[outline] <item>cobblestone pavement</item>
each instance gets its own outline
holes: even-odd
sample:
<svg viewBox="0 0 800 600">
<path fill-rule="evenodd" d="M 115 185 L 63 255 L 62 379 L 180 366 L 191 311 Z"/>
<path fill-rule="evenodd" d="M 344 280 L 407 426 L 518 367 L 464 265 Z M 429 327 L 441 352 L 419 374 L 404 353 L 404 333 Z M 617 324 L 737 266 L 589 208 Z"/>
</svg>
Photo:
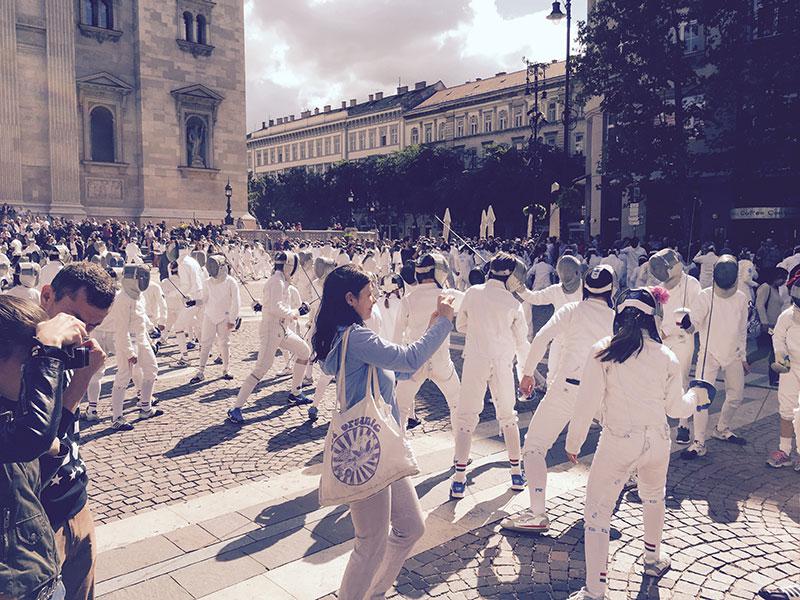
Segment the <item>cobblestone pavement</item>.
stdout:
<svg viewBox="0 0 800 600">
<path fill-rule="evenodd" d="M 612 599 L 642 598 L 703 599 L 752 598 L 762 585 L 800 578 L 800 475 L 790 469 L 769 469 L 763 462 L 774 441 L 778 418 L 773 415 L 742 431 L 752 442 L 745 447 L 733 447 L 712 439 L 709 456 L 694 462 L 683 461 L 674 454 L 668 477 L 664 547 L 672 556 L 672 570 L 658 581 L 642 576 L 643 535 L 641 505 L 631 494 L 623 497 L 612 520 L 608 597 Z M 561 495 L 547 503 L 552 529 L 547 536 L 503 535 L 496 523 L 482 527 L 408 560 L 396 586 L 395 598 L 430 598 L 469 599 L 483 597 L 562 599 L 583 585 L 585 576 L 582 514 L 586 490 L 582 488 Z"/>
<path fill-rule="evenodd" d="M 173 345 L 158 357 L 161 372 L 155 388 L 155 395 L 166 414 L 162 417 L 138 424 L 132 432 L 115 432 L 110 425 L 110 382 L 104 384 L 99 410 L 103 420 L 93 424 L 82 423 L 82 453 L 90 474 L 90 502 L 97 522 L 104 523 L 166 503 L 174 502 L 320 462 L 330 410 L 320 410 L 320 420 L 313 426 L 307 422 L 305 407 L 288 406 L 286 398 L 290 385 L 290 376 L 273 377 L 286 364 L 286 358 L 279 356 L 267 377 L 256 389 L 243 412 L 249 421 L 241 428 L 224 421 L 228 403 L 235 398 L 241 382 L 252 369 L 258 347 L 257 322 L 245 322 L 232 341 L 231 364 L 232 381 L 221 380 L 222 367 L 209 363 L 205 381 L 199 385 L 188 385 L 195 369 L 171 369 L 176 357 Z M 418 414 L 425 422 L 412 433 L 416 435 L 449 427 L 449 412 L 442 396 L 432 384 L 426 383 L 419 393 Z M 126 410 L 131 420 L 136 416 L 133 387 L 127 390 Z M 332 407 L 336 386 L 330 385 L 326 393 L 326 405 Z M 493 406 L 488 402 L 482 420 L 494 419 Z M 452 350 L 453 360 L 461 371 L 461 350 Z M 189 353 L 192 364 L 196 369 L 198 349 Z M 463 336 L 453 334 L 454 345 L 463 344 Z"/>
</svg>

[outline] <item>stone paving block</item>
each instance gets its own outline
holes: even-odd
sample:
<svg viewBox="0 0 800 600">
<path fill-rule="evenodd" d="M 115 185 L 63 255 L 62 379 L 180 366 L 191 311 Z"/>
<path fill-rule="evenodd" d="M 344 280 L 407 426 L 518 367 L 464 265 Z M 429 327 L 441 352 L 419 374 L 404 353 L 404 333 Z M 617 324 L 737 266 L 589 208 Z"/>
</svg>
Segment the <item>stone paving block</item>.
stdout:
<svg viewBox="0 0 800 600">
<path fill-rule="evenodd" d="M 255 576 L 265 571 L 265 567 L 244 554 L 239 549 L 221 555 L 213 559 L 204 561 L 184 568 L 172 573 L 172 577 L 196 599 L 228 587 Z"/>
<path fill-rule="evenodd" d="M 183 550 L 164 536 L 157 536 L 120 548 L 99 554 L 96 570 L 96 581 L 101 582 L 182 555 Z"/>
<path fill-rule="evenodd" d="M 238 513 L 229 513 L 209 520 L 200 522 L 199 526 L 213 536 L 222 540 L 243 536 L 258 529 L 260 527 L 251 520 Z"/>
<path fill-rule="evenodd" d="M 190 552 L 208 546 L 220 540 L 198 525 L 190 525 L 165 534 L 163 536 L 185 552 Z"/>
<path fill-rule="evenodd" d="M 240 548 L 239 550 L 268 569 L 272 570 L 278 567 L 333 546 L 333 544 L 319 535 L 307 529 L 300 529 L 287 535 L 283 534 L 251 543 Z"/>
<path fill-rule="evenodd" d="M 102 596 L 103 600 L 193 600 L 194 596 L 181 587 L 171 576 L 166 575 L 131 586 Z"/>
</svg>

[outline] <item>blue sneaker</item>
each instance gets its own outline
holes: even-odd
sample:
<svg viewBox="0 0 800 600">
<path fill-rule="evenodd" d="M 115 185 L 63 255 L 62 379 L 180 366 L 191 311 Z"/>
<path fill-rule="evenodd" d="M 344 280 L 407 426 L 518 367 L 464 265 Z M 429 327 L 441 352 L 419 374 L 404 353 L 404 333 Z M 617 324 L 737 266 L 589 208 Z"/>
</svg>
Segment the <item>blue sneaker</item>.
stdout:
<svg viewBox="0 0 800 600">
<path fill-rule="evenodd" d="M 310 406 L 308 410 L 308 417 L 309 421 L 313 422 L 317 421 L 318 417 L 318 408 L 314 406 Z"/>
<path fill-rule="evenodd" d="M 228 410 L 227 415 L 228 420 L 232 423 L 237 424 L 243 424 L 245 421 L 240 408 L 236 407 Z"/>
<path fill-rule="evenodd" d="M 312 404 L 313 400 L 304 395 L 302 392 L 297 394 L 289 393 L 288 398 L 288 403 L 298 405 L 303 405 Z"/>
<path fill-rule="evenodd" d="M 511 491 L 523 491 L 526 486 L 526 480 L 524 474 L 511 474 Z"/>
<path fill-rule="evenodd" d="M 465 490 L 466 484 L 464 482 L 452 481 L 449 496 L 450 494 L 450 499 L 461 499 L 465 497 Z"/>
</svg>

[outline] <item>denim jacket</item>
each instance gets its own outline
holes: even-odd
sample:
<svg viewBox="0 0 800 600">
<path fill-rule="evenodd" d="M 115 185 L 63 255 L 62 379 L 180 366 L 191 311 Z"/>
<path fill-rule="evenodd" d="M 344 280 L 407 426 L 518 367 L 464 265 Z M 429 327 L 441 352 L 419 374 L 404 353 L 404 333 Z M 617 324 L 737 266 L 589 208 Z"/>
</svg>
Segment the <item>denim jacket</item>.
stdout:
<svg viewBox="0 0 800 600">
<path fill-rule="evenodd" d="M 399 424 L 400 417 L 394 391 L 395 373 L 407 376 L 419 370 L 432 356 L 452 330 L 452 323 L 444 317 L 438 317 L 434 323 L 418 341 L 407 345 L 400 345 L 385 341 L 364 325 L 354 324 L 348 340 L 347 355 L 345 359 L 346 405 L 343 410 L 350 408 L 365 397 L 369 366 L 377 367 L 380 392 L 385 402 L 390 405 L 393 415 Z M 322 370 L 329 375 L 336 375 L 339 367 L 341 344 L 346 327 L 340 327 L 329 354 L 322 363 Z"/>
</svg>

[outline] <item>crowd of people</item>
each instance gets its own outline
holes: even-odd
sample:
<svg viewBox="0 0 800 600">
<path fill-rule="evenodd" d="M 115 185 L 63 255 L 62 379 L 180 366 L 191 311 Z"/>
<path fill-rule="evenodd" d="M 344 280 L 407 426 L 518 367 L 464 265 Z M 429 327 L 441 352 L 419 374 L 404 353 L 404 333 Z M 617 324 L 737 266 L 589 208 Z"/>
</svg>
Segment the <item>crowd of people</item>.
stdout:
<svg viewBox="0 0 800 600">
<path fill-rule="evenodd" d="M 4 465 L 3 497 L 13 492 L 3 509 L 10 560 L 0 562 L 0 597 L 91 599 L 94 585 L 94 527 L 87 501 L 88 470 L 80 455 L 78 422 L 102 420 L 101 381 L 111 356 L 116 367 L 110 397 L 112 430 L 128 431 L 164 414 L 152 395 L 165 348 L 171 347 L 170 367 L 192 369 L 181 385 L 203 386 L 209 361 L 222 365 L 222 378 L 231 382 L 231 336 L 246 316 L 258 319 L 258 357 L 223 418 L 233 427 L 247 425 L 242 410 L 263 378 L 275 367 L 292 374 L 287 403 L 306 407 L 309 422 L 317 422 L 328 386 L 336 380 L 335 396 L 343 414 L 361 410 L 352 427 L 379 418 L 390 424 L 369 434 L 402 438 L 421 422 L 415 411 L 416 394 L 427 379 L 439 388 L 448 407 L 453 433 L 453 469 L 449 496 L 456 502 L 466 494 L 472 437 L 483 410 L 487 387 L 507 451 L 509 489 L 530 494 L 530 509 L 502 521 L 504 532 L 540 534 L 550 529 L 546 506 L 547 454 L 566 428 L 566 455 L 576 463 L 591 426 L 603 428 L 586 489 L 585 520 L 586 585 L 574 598 L 605 597 L 610 518 L 622 488 L 637 488 L 644 505 L 644 574 L 658 578 L 671 564 L 660 548 L 664 522 L 664 493 L 672 439 L 667 417 L 678 419 L 674 442 L 686 446 L 680 456 L 688 461 L 709 455 L 707 436 L 738 446 L 747 441 L 732 429 L 751 361 L 768 357 L 771 384 L 778 386 L 780 425 L 774 450 L 766 459 L 770 467 L 800 467 L 796 452 L 800 433 L 800 245 L 782 253 L 767 239 L 757 251 L 707 243 L 689 258 L 666 240 L 625 239 L 602 248 L 597 240 L 571 245 L 555 239 L 421 239 L 359 241 L 344 236 L 316 242 L 300 239 L 251 243 L 219 225 L 132 224 L 119 221 L 73 220 L 16 213 L 4 207 L 0 214 L 0 336 L 11 343 L 0 349 L 0 402 Z M 384 465 L 362 438 L 344 436 L 326 445 L 326 476 L 349 489 L 385 474 L 384 486 L 367 497 L 347 496 L 356 540 L 338 595 L 345 599 L 384 597 L 425 526 L 423 514 L 410 478 Z M 515 406 L 543 391 L 523 441 Z M 451 357 L 449 335 L 454 329 L 465 335 L 463 367 L 459 373 Z M 724 374 L 725 396 L 716 425 L 709 425 L 718 372 Z M 135 425 L 125 413 L 124 399 L 132 381 L 137 396 Z M 543 327 L 535 328 L 532 307 L 551 306 L 554 312 Z M 9 523 L 29 523 L 40 542 L 32 546 Z M 365 417 L 361 408 L 380 398 L 389 410 Z M 547 355 L 546 374 L 538 369 Z"/>
</svg>

